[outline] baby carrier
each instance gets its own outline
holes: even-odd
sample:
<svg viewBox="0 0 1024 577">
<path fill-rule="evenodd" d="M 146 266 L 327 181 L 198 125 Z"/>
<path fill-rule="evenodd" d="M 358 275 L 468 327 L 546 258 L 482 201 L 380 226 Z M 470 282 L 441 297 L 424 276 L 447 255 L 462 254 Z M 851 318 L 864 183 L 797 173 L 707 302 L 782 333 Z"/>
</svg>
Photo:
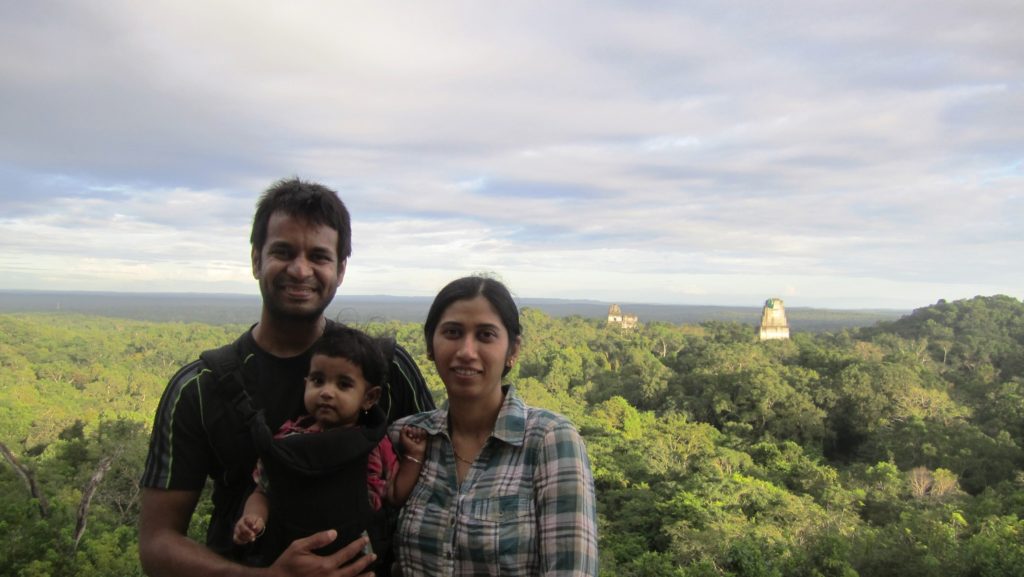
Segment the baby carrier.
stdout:
<svg viewBox="0 0 1024 577">
<path fill-rule="evenodd" d="M 386 421 L 382 411 L 376 406 L 362 418 L 361 427 L 341 428 L 310 434 L 297 434 L 275 439 L 259 411 L 250 419 L 250 426 L 269 484 L 269 519 L 260 549 L 264 564 L 269 565 L 293 541 L 327 529 L 335 529 L 338 534 L 336 541 L 314 552 L 324 555 L 332 553 L 353 541 L 365 532 L 369 535 L 373 551 L 383 560 L 390 550 L 391 535 L 386 505 L 376 512 L 370 504 L 367 479 L 367 461 L 369 453 L 379 444 L 386 431 Z"/>
<path fill-rule="evenodd" d="M 391 558 L 390 542 L 398 512 L 385 503 L 379 511 L 374 511 L 370 504 L 367 485 L 367 462 L 369 454 L 386 433 L 387 418 L 379 406 L 374 406 L 360 421 L 361 427 L 332 430 L 313 434 L 302 434 L 274 439 L 261 410 L 257 412 L 247 391 L 237 342 L 204 352 L 200 357 L 214 373 L 218 408 L 206 407 L 215 418 L 207 421 L 208 437 L 225 466 L 224 473 L 214 481 L 224 488 L 222 508 L 236 513 L 228 519 L 213 518 L 207 541 L 212 548 L 249 565 L 270 565 L 292 541 L 332 527 L 339 535 L 333 543 L 315 551 L 320 554 L 329 554 L 354 541 L 365 531 L 379 560 L 370 568 L 378 575 L 387 576 Z M 241 548 L 230 544 L 231 524 L 240 516 L 245 497 L 252 488 L 252 472 L 256 456 L 262 459 L 270 486 L 270 512 L 265 534 L 253 544 Z M 424 389 L 420 392 L 428 403 L 430 394 Z M 384 352 L 394 354 L 393 344 Z M 228 544 L 221 543 L 221 536 L 227 536 Z"/>
</svg>

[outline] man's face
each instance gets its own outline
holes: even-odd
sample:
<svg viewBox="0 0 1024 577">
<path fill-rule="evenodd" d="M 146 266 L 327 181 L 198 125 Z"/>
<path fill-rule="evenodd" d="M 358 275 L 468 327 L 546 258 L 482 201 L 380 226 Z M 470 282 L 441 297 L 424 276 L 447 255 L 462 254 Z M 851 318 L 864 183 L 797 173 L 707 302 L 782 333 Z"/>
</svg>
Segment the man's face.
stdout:
<svg viewBox="0 0 1024 577">
<path fill-rule="evenodd" d="M 345 262 L 338 263 L 337 248 L 338 232 L 326 225 L 314 225 L 304 218 L 292 216 L 282 212 L 273 212 L 268 222 L 267 239 L 258 254 L 254 248 L 252 256 L 253 274 L 258 279 L 265 311 L 278 318 L 303 319 L 313 320 L 320 317 L 333 298 L 344 277 Z"/>
</svg>

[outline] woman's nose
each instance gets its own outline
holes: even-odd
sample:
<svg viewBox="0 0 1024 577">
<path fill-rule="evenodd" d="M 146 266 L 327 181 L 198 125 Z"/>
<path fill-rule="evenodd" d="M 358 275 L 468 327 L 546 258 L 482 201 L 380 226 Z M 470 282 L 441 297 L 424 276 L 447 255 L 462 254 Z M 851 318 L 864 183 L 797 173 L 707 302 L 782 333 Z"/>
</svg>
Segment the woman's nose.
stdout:
<svg viewBox="0 0 1024 577">
<path fill-rule="evenodd" d="M 468 336 L 462 339 L 457 354 L 462 358 L 476 358 L 476 344 L 471 337 Z"/>
</svg>

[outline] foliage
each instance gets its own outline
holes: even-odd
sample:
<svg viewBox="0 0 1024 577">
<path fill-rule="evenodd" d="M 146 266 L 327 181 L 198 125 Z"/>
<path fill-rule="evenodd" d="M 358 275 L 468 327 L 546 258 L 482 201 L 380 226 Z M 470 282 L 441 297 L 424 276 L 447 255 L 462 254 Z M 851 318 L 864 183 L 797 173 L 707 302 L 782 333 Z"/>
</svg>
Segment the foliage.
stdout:
<svg viewBox="0 0 1024 577">
<path fill-rule="evenodd" d="M 579 317 L 553 318 L 537 309 L 523 310 L 524 350 L 509 379 L 530 403 L 561 412 L 574 421 L 587 442 L 598 496 L 602 575 L 643 576 L 1010 576 L 1024 573 L 1024 304 L 1005 296 L 937 303 L 892 322 L 831 334 L 794 333 L 792 340 L 759 343 L 747 325 L 717 321 L 689 326 L 655 322 L 626 331 Z M 140 575 L 134 526 L 138 511 L 138 487 L 153 409 L 169 376 L 201 351 L 231 340 L 246 327 L 152 322 L 62 314 L 0 314 L 0 438 L 21 469 L 6 459 L 0 469 L 0 575 Z M 375 320 L 360 326 L 371 333 L 396 337 L 420 365 L 436 400 L 444 402 L 444 388 L 426 355 L 420 324 Z M 98 469 L 105 466 L 105 473 L 89 506 L 84 532 L 76 543 L 75 528 L 86 487 Z M 189 534 L 201 536 L 210 513 L 204 504 L 196 514 Z M 44 499 L 33 499 L 24 474 L 36 481 Z"/>
</svg>

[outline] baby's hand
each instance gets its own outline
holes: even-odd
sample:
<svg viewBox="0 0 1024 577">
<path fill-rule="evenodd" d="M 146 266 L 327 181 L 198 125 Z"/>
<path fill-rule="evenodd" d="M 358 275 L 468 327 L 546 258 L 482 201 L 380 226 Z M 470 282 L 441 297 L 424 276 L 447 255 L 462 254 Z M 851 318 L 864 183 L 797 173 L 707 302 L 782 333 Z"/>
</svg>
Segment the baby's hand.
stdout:
<svg viewBox="0 0 1024 577">
<path fill-rule="evenodd" d="M 235 544 L 242 545 L 254 541 L 262 535 L 265 530 L 265 521 L 261 518 L 255 515 L 246 515 L 239 519 L 235 526 L 233 536 L 233 540 Z"/>
<path fill-rule="evenodd" d="M 400 440 L 403 454 L 421 460 L 425 452 L 427 435 L 425 430 L 418 427 L 408 426 L 402 428 Z"/>
</svg>

